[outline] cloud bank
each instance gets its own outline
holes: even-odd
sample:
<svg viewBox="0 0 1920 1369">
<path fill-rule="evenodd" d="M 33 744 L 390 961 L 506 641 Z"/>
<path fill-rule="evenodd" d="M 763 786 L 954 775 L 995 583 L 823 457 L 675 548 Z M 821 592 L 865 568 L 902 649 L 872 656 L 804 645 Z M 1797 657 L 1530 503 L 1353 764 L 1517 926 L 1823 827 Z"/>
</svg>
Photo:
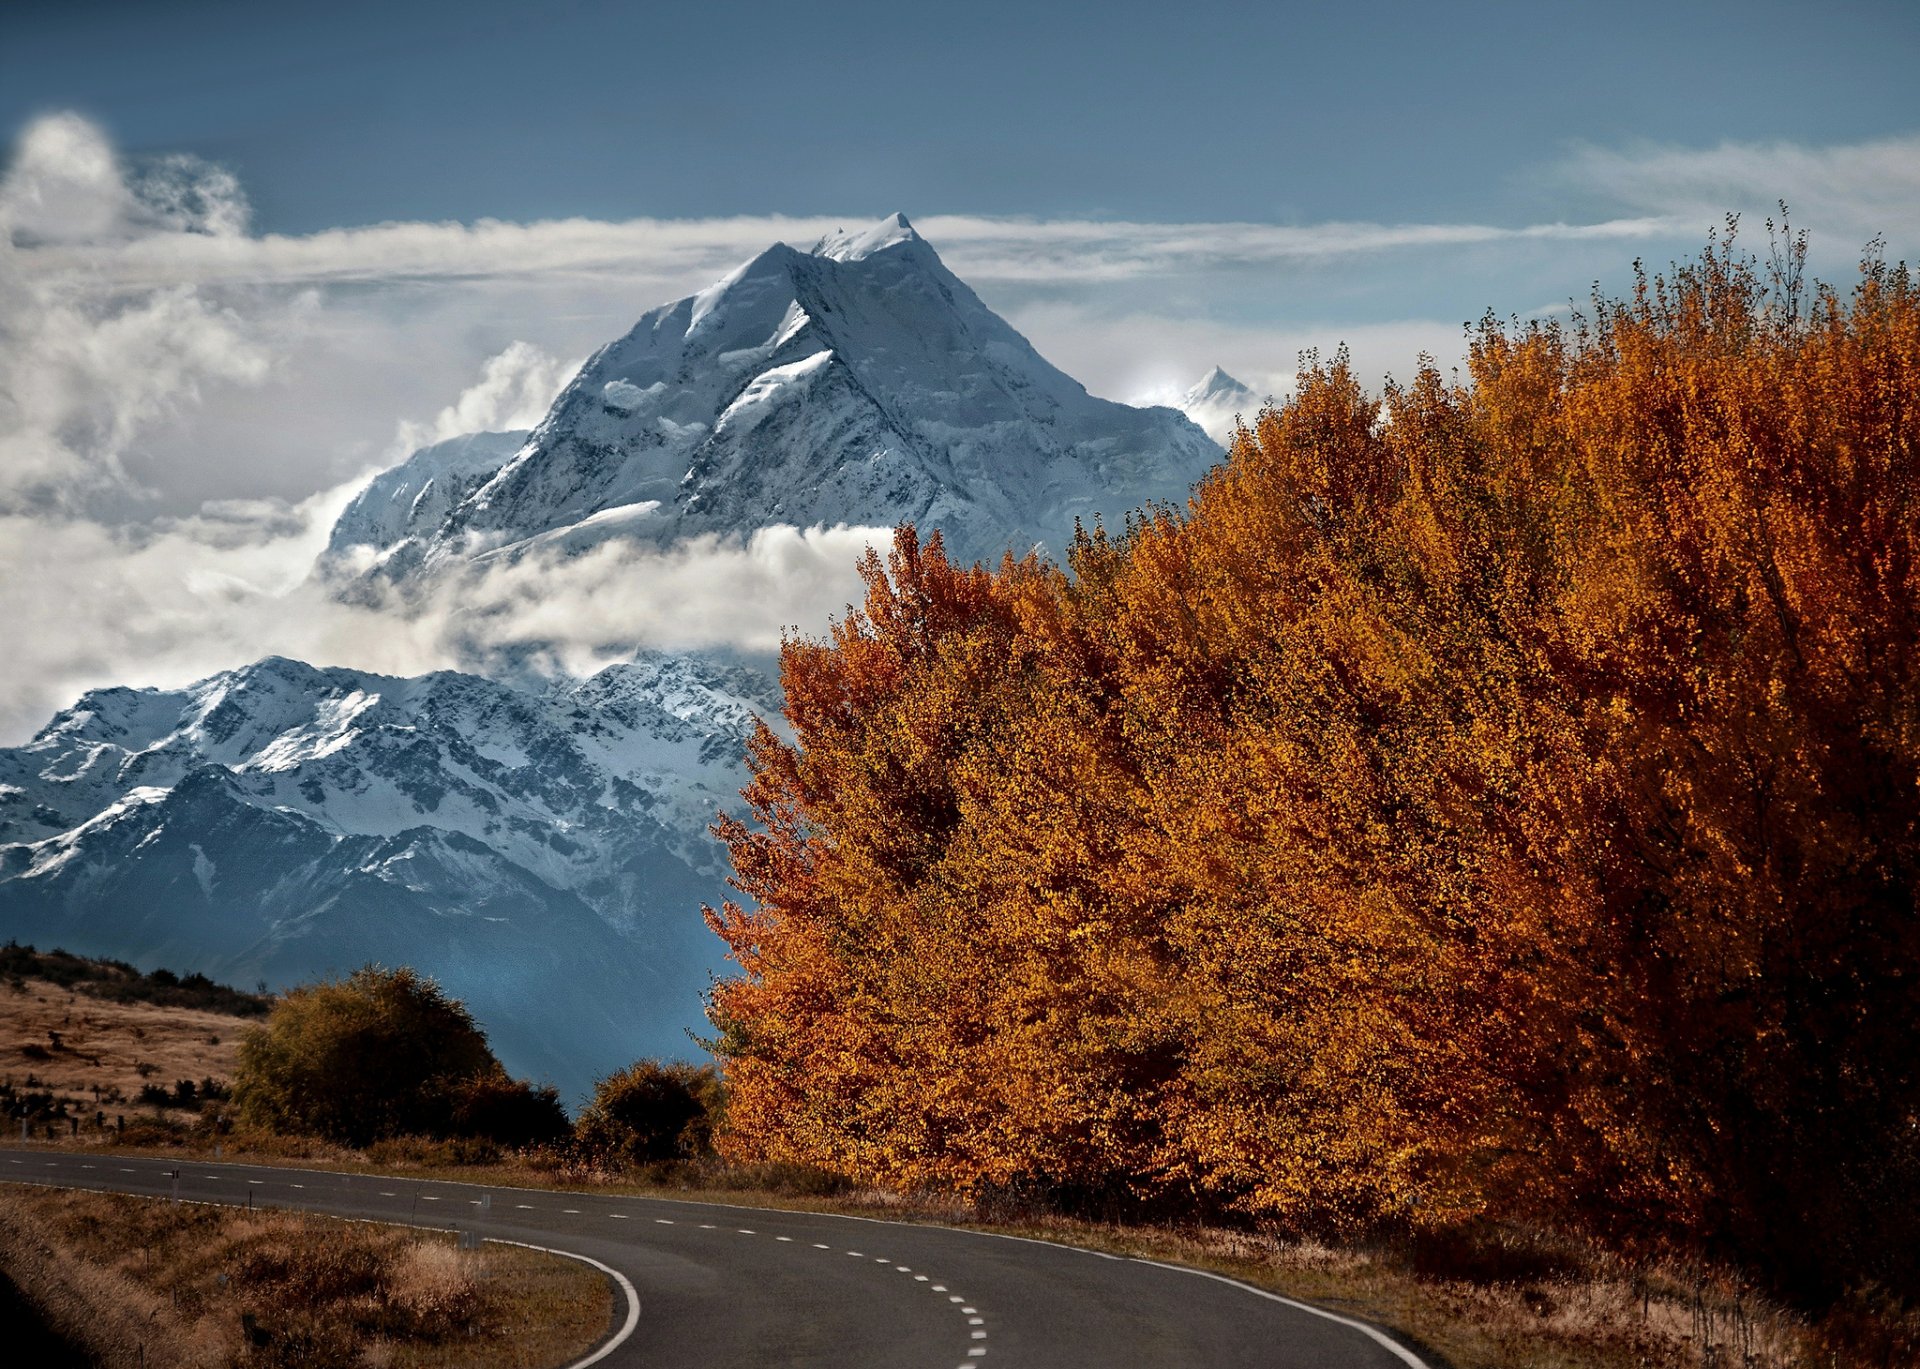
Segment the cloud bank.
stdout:
<svg viewBox="0 0 1920 1369">
<path fill-rule="evenodd" d="M 473 430 L 531 426 L 583 356 L 657 302 L 694 291 L 776 239 L 802 244 L 895 206 L 842 217 L 376 224 L 297 236 L 255 233 L 243 188 L 223 169 L 183 156 L 130 165 L 96 126 L 57 114 L 26 129 L 0 185 L 0 610 L 11 631 L 0 669 L 0 743 L 19 739 L 84 688 L 112 683 L 174 684 L 271 653 L 408 674 L 543 643 L 563 667 L 583 669 L 636 644 L 771 649 L 785 625 L 813 631 L 858 592 L 854 561 L 882 529 L 766 529 L 744 540 L 707 539 L 668 549 L 613 541 L 579 557 L 537 557 L 469 572 L 384 611 L 340 604 L 309 576 L 333 519 L 370 472 L 416 446 Z M 1901 254 L 1920 225 L 1920 135 L 1833 148 L 1780 144 L 1580 149 L 1536 178 L 1557 210 L 1533 224 L 1336 222 L 1300 225 L 1039 220 L 955 214 L 915 217 L 945 259 L 1069 373 L 1120 399 L 1177 393 L 1218 363 L 1263 395 L 1287 393 L 1299 351 L 1347 341 L 1363 374 L 1405 373 L 1419 352 L 1457 356 L 1460 320 L 1494 303 L 1585 286 L 1592 262 L 1691 249 L 1726 209 L 1765 210 L 1784 196 L 1802 225 L 1849 253 L 1877 231 Z M 1459 276 L 1507 290 L 1504 301 L 1437 291 Z M 1595 212 L 1564 213 L 1569 193 Z"/>
</svg>

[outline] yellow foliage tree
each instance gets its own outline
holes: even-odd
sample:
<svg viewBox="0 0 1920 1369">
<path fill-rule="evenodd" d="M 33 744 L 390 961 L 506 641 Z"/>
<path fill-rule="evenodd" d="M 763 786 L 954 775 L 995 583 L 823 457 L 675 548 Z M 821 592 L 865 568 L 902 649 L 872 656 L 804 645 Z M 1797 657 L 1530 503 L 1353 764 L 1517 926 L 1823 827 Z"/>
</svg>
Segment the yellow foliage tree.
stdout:
<svg viewBox="0 0 1920 1369">
<path fill-rule="evenodd" d="M 1907 271 L 1869 259 L 1851 296 L 1802 287 L 1803 240 L 1767 269 L 1735 252 L 1731 228 L 1695 261 L 1562 324 L 1479 324 L 1464 377 L 1449 382 L 1424 360 L 1410 381 L 1370 397 L 1342 355 L 1306 365 L 1293 398 L 1261 414 L 1184 510 L 1144 510 L 1117 536 L 1083 534 L 1062 571 L 1033 560 L 964 570 L 905 527 L 887 561 L 866 560 L 867 602 L 822 640 L 789 640 L 782 661 L 793 746 L 764 729 L 754 742 L 749 818 L 719 825 L 750 905 L 709 913 L 742 968 L 714 996 L 730 1098 L 724 1149 L 909 1185 L 1043 1184 L 1058 1193 L 1247 1212 L 1308 1227 L 1496 1218 L 1577 1223 L 1619 1243 L 1679 1242 L 1748 1260 L 1810 1295 L 1865 1274 L 1910 1285 L 1920 1197 L 1920 1078 L 1908 1037 L 1920 1000 L 1920 503 L 1920 298 Z"/>
</svg>

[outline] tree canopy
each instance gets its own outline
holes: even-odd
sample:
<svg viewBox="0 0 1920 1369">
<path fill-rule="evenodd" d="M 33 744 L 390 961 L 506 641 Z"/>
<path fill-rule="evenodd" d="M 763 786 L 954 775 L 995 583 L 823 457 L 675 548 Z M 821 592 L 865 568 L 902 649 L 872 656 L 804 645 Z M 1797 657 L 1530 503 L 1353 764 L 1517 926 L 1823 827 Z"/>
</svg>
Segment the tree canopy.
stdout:
<svg viewBox="0 0 1920 1369">
<path fill-rule="evenodd" d="M 1571 1222 L 1620 1245 L 1681 1244 L 1741 1260 L 1809 1298 L 1869 1276 L 1914 1292 L 1920 1209 L 1920 914 L 1920 297 L 1907 270 L 1870 260 L 1850 295 L 1803 285 L 1801 242 L 1768 267 L 1736 252 L 1730 233 L 1697 259 L 1565 321 L 1478 324 L 1464 376 L 1444 377 L 1428 360 L 1376 398 L 1340 355 L 1306 362 L 1293 397 L 1259 415 L 1185 509 L 1142 510 L 1119 534 L 1083 533 L 1063 570 L 1034 559 L 960 568 L 909 527 L 863 565 L 866 601 L 821 639 L 791 637 L 781 657 L 792 743 L 764 726 L 752 742 L 748 818 L 718 824 L 749 905 L 708 911 L 740 969 L 712 998 L 729 1096 L 722 1151 L 914 1186 L 1041 1182 L 1327 1229 L 1495 1218 Z"/>
</svg>

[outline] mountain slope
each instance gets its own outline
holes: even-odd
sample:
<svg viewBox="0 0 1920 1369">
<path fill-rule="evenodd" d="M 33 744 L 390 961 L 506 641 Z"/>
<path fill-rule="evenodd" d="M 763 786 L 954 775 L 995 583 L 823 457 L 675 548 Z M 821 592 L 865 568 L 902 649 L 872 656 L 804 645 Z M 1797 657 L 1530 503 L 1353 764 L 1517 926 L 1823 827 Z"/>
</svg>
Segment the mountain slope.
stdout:
<svg viewBox="0 0 1920 1369">
<path fill-rule="evenodd" d="M 705 824 L 737 795 L 743 735 L 770 702 L 754 674 L 678 658 L 648 657 L 536 695 L 452 671 L 408 680 L 271 659 L 173 691 L 116 689 L 87 694 L 24 747 L 0 750 L 0 925 L 10 935 L 146 962 L 190 963 L 244 982 L 263 977 L 277 986 L 373 960 L 422 966 L 471 1003 L 510 1066 L 578 1089 L 643 1051 L 685 1053 L 684 1029 L 701 1024 L 698 993 L 716 953 L 696 909 L 724 892 Z"/>
<path fill-rule="evenodd" d="M 942 530 L 959 555 L 990 558 L 1039 543 L 1058 553 L 1078 520 L 1115 519 L 1147 500 L 1179 500 L 1221 452 L 1176 410 L 1135 408 L 1097 398 L 1047 362 L 952 273 L 901 216 L 860 235 L 833 235 L 805 251 L 776 244 L 701 293 L 648 312 L 631 331 L 592 357 L 517 454 L 426 533 L 410 523 L 398 540 L 379 544 L 395 578 L 472 555 L 516 555 L 535 545 L 575 548 L 614 534 L 669 541 L 703 533 L 743 535 L 770 523 L 888 525 L 907 519 Z M 364 534 L 358 525 L 335 536 L 336 549 Z M 387 538 L 400 529 L 390 522 L 363 535 Z"/>
</svg>

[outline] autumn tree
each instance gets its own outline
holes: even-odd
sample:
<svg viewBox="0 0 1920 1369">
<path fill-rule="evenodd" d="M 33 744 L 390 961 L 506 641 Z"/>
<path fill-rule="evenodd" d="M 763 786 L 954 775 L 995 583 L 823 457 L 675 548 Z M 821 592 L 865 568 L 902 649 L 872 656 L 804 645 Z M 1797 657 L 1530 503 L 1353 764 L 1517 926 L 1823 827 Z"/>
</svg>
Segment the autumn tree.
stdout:
<svg viewBox="0 0 1920 1369">
<path fill-rule="evenodd" d="M 800 1161 L 888 1182 L 969 1188 L 1016 1183 L 1253 1214 L 1311 1229 L 1500 1219 L 1575 1225 L 1622 1246 L 1677 1245 L 1743 1260 L 1807 1299 L 1869 1277 L 1911 1292 L 1920 1195 L 1920 1079 L 1906 1035 L 1920 1002 L 1920 638 L 1915 451 L 1920 431 L 1920 303 L 1908 271 L 1869 259 L 1851 295 L 1804 285 L 1804 240 L 1787 242 L 1771 269 L 1738 253 L 1730 231 L 1695 260 L 1560 323 L 1479 323 L 1460 377 L 1421 361 L 1407 381 L 1369 395 L 1342 354 L 1308 361 L 1290 400 L 1261 414 L 1184 509 L 1152 509 L 1078 538 L 1061 570 L 1035 560 L 959 568 L 908 528 L 863 566 L 867 598 L 822 640 L 792 638 L 782 652 L 791 742 L 764 728 L 753 742 L 748 817 L 719 825 L 748 903 L 709 914 L 741 967 L 713 996 L 729 1092 L 728 1153 Z"/>
</svg>

